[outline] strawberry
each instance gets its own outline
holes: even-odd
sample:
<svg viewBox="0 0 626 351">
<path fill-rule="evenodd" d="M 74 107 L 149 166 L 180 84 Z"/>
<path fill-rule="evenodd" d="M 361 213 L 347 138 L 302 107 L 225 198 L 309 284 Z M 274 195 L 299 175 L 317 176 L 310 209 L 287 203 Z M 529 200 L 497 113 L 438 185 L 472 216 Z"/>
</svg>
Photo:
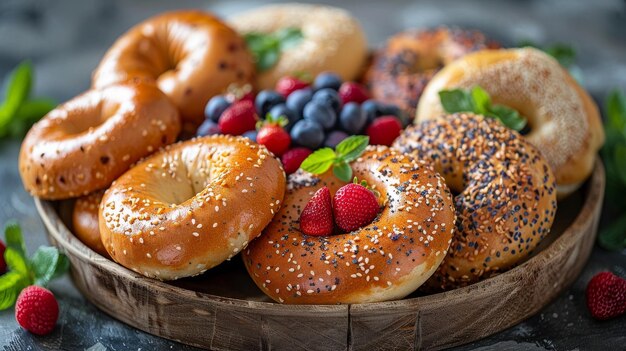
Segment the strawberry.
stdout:
<svg viewBox="0 0 626 351">
<path fill-rule="evenodd" d="M 255 129 L 255 124 L 258 119 L 253 102 L 248 100 L 240 100 L 235 102 L 223 112 L 219 120 L 218 125 L 221 132 L 225 134 L 240 135 L 247 131 Z"/>
<path fill-rule="evenodd" d="M 374 120 L 367 128 L 366 133 L 370 138 L 370 145 L 383 145 L 390 146 L 393 142 L 400 134 L 402 126 L 399 120 L 394 116 L 383 116 Z"/>
<path fill-rule="evenodd" d="M 291 76 L 286 76 L 279 79 L 275 87 L 275 91 L 284 96 L 285 97 L 289 96 L 293 92 L 305 88 L 309 86 L 309 84 L 295 77 Z"/>
<path fill-rule="evenodd" d="M 586 293 L 587 297 L 587 306 L 593 317 L 599 320 L 604 320 L 619 316 L 626 312 L 626 279 L 617 276 L 610 272 L 602 272 L 595 275 L 590 281 L 587 287 Z"/>
<path fill-rule="evenodd" d="M 316 192 L 303 209 L 300 215 L 300 229 L 304 234 L 312 236 L 327 236 L 332 234 L 333 230 L 333 215 L 331 198 L 329 189 L 325 186 L 316 191 Z"/>
<path fill-rule="evenodd" d="M 30 286 L 22 290 L 17 300 L 15 308 L 15 314 L 17 322 L 25 329 L 34 334 L 43 335 L 50 333 L 54 329 L 59 313 L 59 307 L 55 297 L 50 291 L 39 286 Z"/>
<path fill-rule="evenodd" d="M 334 208 L 334 213 L 335 221 L 338 227 L 345 232 L 350 232 L 358 229 L 372 222 L 378 214 L 380 209 L 377 198 L 371 190 L 360 184 L 350 183 L 338 189 L 333 198 Z"/>
<path fill-rule="evenodd" d="M 282 155 L 281 159 L 284 169 L 287 174 L 291 174 L 295 172 L 299 168 L 301 164 L 312 152 L 311 150 L 303 147 L 298 147 L 287 151 L 287 152 Z"/>
<path fill-rule="evenodd" d="M 257 143 L 266 146 L 267 149 L 279 157 L 285 153 L 289 148 L 291 144 L 291 138 L 288 132 L 286 132 L 283 127 L 289 122 L 283 117 L 276 118 L 269 114 L 264 122 L 259 122 L 258 129 L 258 133 L 256 139 Z"/>
<path fill-rule="evenodd" d="M 338 92 L 343 104 L 350 102 L 355 102 L 360 104 L 369 99 L 369 93 L 365 87 L 355 82 L 344 82 L 340 87 Z"/>
<path fill-rule="evenodd" d="M 7 266 L 4 258 L 4 254 L 6 247 L 2 241 L 0 241 L 0 275 L 6 272 L 6 270 Z"/>
</svg>

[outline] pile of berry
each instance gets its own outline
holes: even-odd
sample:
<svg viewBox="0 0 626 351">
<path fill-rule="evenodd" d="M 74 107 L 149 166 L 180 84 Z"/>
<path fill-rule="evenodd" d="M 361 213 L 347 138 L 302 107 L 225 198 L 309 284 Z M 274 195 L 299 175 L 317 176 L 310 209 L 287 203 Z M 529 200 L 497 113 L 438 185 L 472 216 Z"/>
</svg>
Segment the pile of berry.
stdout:
<svg viewBox="0 0 626 351">
<path fill-rule="evenodd" d="M 279 80 L 274 90 L 262 90 L 257 95 L 247 94 L 238 99 L 222 95 L 213 97 L 208 103 L 205 110 L 206 120 L 197 131 L 198 136 L 210 135 L 219 133 L 244 136 L 266 146 L 271 152 L 280 157 L 287 173 L 295 172 L 306 157 L 313 151 L 322 147 L 334 147 L 350 135 L 367 134 L 370 138 L 370 144 L 390 145 L 410 120 L 398 107 L 371 100 L 368 91 L 361 85 L 355 82 L 344 82 L 334 73 L 322 73 L 316 77 L 312 84 L 295 77 L 288 76 Z"/>
</svg>

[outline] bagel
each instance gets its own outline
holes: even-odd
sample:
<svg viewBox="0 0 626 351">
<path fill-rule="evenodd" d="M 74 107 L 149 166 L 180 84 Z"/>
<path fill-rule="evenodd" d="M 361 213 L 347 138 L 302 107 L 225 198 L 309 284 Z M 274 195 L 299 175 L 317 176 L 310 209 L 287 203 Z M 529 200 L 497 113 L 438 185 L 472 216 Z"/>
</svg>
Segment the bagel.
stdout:
<svg viewBox="0 0 626 351">
<path fill-rule="evenodd" d="M 166 13 L 151 18 L 135 26 L 117 40 L 105 55 L 93 75 L 93 86 L 99 88 L 131 79 L 138 78 L 154 81 L 179 109 L 183 120 L 194 126 L 200 125 L 204 118 L 204 109 L 209 99 L 215 95 L 224 93 L 230 85 L 239 86 L 252 83 L 255 71 L 252 57 L 248 51 L 243 40 L 235 31 L 211 14 L 199 11 L 186 10 Z"/>
<path fill-rule="evenodd" d="M 418 122 L 444 116 L 444 111 L 438 95 L 439 91 L 446 89 L 481 87 L 489 93 L 494 103 L 505 105 L 514 108 L 527 118 L 530 132 L 524 136 L 544 154 L 556 177 L 559 196 L 563 197 L 577 189 L 592 171 L 596 154 L 604 142 L 604 134 L 598 108 L 590 97 L 555 59 L 541 51 L 531 48 L 502 50 L 487 50 L 468 55 L 447 66 L 434 77 L 426 88 L 419 103 L 416 120 Z"/>
<path fill-rule="evenodd" d="M 436 72 L 446 65 L 460 57 L 474 51 L 500 47 L 496 42 L 488 40 L 483 33 L 473 30 L 450 29 L 443 27 L 438 29 L 420 30 L 411 30 L 399 33 L 391 37 L 384 46 L 375 52 L 364 77 L 364 82 L 369 88 L 374 99 L 391 103 L 399 107 L 409 116 L 414 116 L 417 104 L 424 88 Z"/>
<path fill-rule="evenodd" d="M 180 130 L 179 113 L 163 93 L 153 85 L 141 82 L 129 82 L 111 86 L 101 90 L 90 90 L 59 106 L 50 112 L 29 130 L 22 144 L 19 158 L 19 171 L 26 190 L 34 196 L 50 200 L 65 199 L 85 195 L 108 186 L 138 160 L 161 147 L 174 142 Z"/>
<path fill-rule="evenodd" d="M 121 176 L 106 192 L 103 198 L 99 214 L 99 225 L 103 243 L 110 256 L 118 263 L 148 277 L 164 280 L 171 280 L 199 274 L 231 258 L 246 246 L 248 242 L 258 236 L 279 209 L 284 195 L 285 175 L 279 162 L 266 149 L 244 138 L 219 135 L 195 139 L 173 145 L 146 159 Z"/>
<path fill-rule="evenodd" d="M 72 215 L 73 231 L 77 238 L 92 250 L 105 257 L 110 258 L 102 242 L 100 235 L 98 217 L 99 207 L 104 191 L 102 190 L 79 198 L 75 201 Z"/>
<path fill-rule="evenodd" d="M 274 33 L 282 29 L 296 28 L 301 31 L 303 38 L 298 44 L 283 51 L 276 64 L 268 70 L 258 73 L 256 83 L 259 89 L 273 89 L 279 79 L 285 76 L 305 73 L 313 77 L 325 71 L 331 71 L 337 74 L 345 81 L 357 80 L 367 59 L 367 42 L 366 37 L 358 21 L 345 10 L 329 6 L 291 3 L 265 6 L 245 13 L 232 18 L 230 22 L 241 34 L 258 33 Z"/>
<path fill-rule="evenodd" d="M 243 253 L 244 262 L 249 274 L 262 291 L 277 302 L 292 304 L 319 304 L 360 303 L 399 299 L 413 292 L 434 272 L 444 258 L 452 237 L 455 216 L 451 194 L 444 181 L 428 164 L 384 146 L 370 147 L 351 166 L 355 176 L 366 181 L 380 193 L 385 208 L 372 223 L 354 232 L 323 237 L 307 236 L 300 231 L 298 223 L 301 211 L 316 191 L 326 185 L 332 194 L 345 184 L 333 176 L 332 171 L 316 176 L 300 170 L 290 176 L 283 206 L 259 239 L 253 241 Z"/>
<path fill-rule="evenodd" d="M 406 129 L 393 144 L 400 151 L 431 162 L 436 170 L 445 178 L 447 184 L 456 195 L 454 199 L 457 217 L 455 234 L 447 256 L 433 277 L 424 285 L 427 290 L 448 289 L 467 285 L 513 267 L 526 257 L 549 232 L 555 216 L 557 203 L 555 179 L 548 164 L 539 151 L 517 133 L 507 128 L 494 119 L 468 114 L 454 114 L 443 118 L 424 122 Z"/>
</svg>

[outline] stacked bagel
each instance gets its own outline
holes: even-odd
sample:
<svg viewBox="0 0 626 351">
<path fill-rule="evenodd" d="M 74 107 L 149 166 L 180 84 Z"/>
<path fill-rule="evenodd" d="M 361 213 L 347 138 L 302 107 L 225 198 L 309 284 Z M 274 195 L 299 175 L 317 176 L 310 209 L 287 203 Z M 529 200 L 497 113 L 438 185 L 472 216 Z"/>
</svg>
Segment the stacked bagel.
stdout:
<svg viewBox="0 0 626 351">
<path fill-rule="evenodd" d="M 403 298 L 419 288 L 429 292 L 459 288 L 508 270 L 522 262 L 550 231 L 557 209 L 557 199 L 575 191 L 591 173 L 596 154 L 604 139 L 597 107 L 587 93 L 553 58 L 535 49 L 503 49 L 480 32 L 443 28 L 399 33 L 375 52 L 368 63 L 366 38 L 357 20 L 344 10 L 320 5 L 289 4 L 268 6 L 234 17 L 227 23 L 206 11 L 179 11 L 156 16 L 132 28 L 112 45 L 93 74 L 92 89 L 53 109 L 27 133 L 20 152 L 19 169 L 26 189 L 33 195 L 47 200 L 75 199 L 72 231 L 91 249 L 146 277 L 168 281 L 200 274 L 240 254 L 251 278 L 267 296 L 281 303 L 308 304 L 364 303 Z M 206 104 L 215 95 L 270 88 L 284 75 L 304 72 L 313 76 L 331 70 L 344 80 L 362 79 L 377 99 L 395 105 L 415 119 L 390 146 L 371 146 L 345 166 L 377 195 L 380 210 L 373 220 L 355 230 L 322 236 L 306 235 L 300 226 L 300 217 L 319 189 L 327 187 L 331 196 L 347 184 L 330 171 L 314 174 L 301 169 L 286 178 L 281 161 L 265 147 L 241 136 L 223 135 L 181 140 L 202 123 Z M 513 108 L 528 119 L 529 129 L 523 136 L 495 119 L 471 112 L 447 113 L 438 94 L 445 89 L 470 89 L 478 85 L 489 93 L 493 102 Z M 270 33 L 295 28 L 303 37 L 296 46 L 282 51 L 272 67 L 261 71 L 243 36 L 253 33 Z"/>
</svg>

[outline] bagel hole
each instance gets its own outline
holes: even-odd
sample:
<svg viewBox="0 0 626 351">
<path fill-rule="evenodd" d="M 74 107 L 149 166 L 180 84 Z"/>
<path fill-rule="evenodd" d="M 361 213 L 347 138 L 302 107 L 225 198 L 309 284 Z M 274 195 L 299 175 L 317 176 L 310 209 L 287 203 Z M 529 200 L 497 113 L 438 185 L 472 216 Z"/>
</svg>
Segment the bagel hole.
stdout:
<svg viewBox="0 0 626 351">
<path fill-rule="evenodd" d="M 68 116 L 62 126 L 64 133 L 70 135 L 77 135 L 88 132 L 101 125 L 114 115 L 116 115 L 120 107 L 119 103 L 113 102 L 102 101 L 99 105 L 92 108 L 81 109 L 77 109 L 75 113 L 80 114 L 80 116 L 77 115 L 73 116 Z M 68 114 L 73 112 L 68 112 Z"/>
</svg>

